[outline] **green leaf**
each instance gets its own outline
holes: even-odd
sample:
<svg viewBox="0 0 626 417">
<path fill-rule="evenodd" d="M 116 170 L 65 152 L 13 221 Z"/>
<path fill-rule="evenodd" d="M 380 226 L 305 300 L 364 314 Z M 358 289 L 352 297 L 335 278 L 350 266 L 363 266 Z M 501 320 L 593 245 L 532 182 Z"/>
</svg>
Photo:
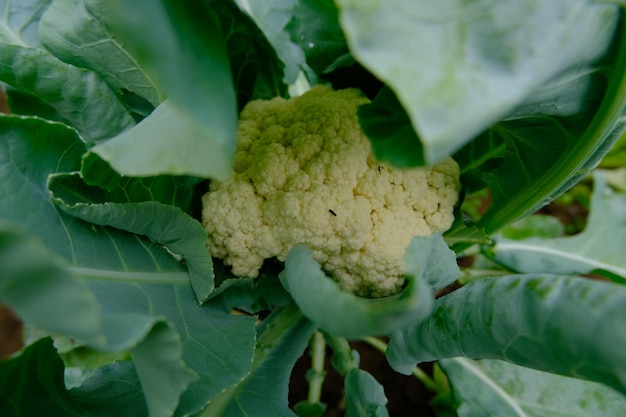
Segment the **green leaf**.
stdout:
<svg viewBox="0 0 626 417">
<path fill-rule="evenodd" d="M 20 417 L 41 416 L 60 417 L 83 416 L 82 410 L 75 405 L 65 389 L 63 379 L 64 367 L 63 362 L 56 352 L 50 338 L 45 338 L 27 347 L 16 357 L 0 362 L 0 414 L 5 417 Z"/>
<path fill-rule="evenodd" d="M 27 0 L 23 2 L 6 2 L 0 23 L 0 81 L 25 92 L 51 107 L 69 124 L 78 130 L 86 141 L 93 142 L 108 138 L 133 125 L 134 121 L 106 83 L 94 73 L 63 63 L 42 48 L 37 32 L 42 15 L 50 1 Z"/>
<path fill-rule="evenodd" d="M 350 55 L 345 37 L 339 23 L 339 12 L 335 3 L 331 0 L 294 0 L 295 6 L 292 19 L 287 28 L 293 41 L 297 43 L 306 55 L 306 63 L 318 74 L 328 73 L 338 67 L 352 64 L 354 60 Z"/>
<path fill-rule="evenodd" d="M 498 238 L 494 247 L 488 250 L 491 257 L 508 268 L 523 273 L 544 272 L 562 274 L 583 274 L 597 270 L 606 271 L 622 277 L 622 283 L 626 283 L 626 266 L 623 250 L 626 245 L 626 194 L 613 192 L 606 184 L 601 174 L 597 173 L 594 176 L 594 188 L 587 226 L 583 232 L 575 236 L 550 238 L 534 237 L 522 240 L 515 240 L 504 238 Z"/>
<path fill-rule="evenodd" d="M 179 116 L 184 114 L 185 123 L 181 122 L 184 127 L 187 121 L 195 122 L 198 132 L 203 132 L 202 137 L 209 138 L 211 143 L 220 144 L 223 149 L 234 149 L 237 114 L 236 100 L 226 45 L 216 13 L 205 2 L 129 1 L 116 0 L 113 4 L 117 12 L 116 29 L 151 77 L 180 111 Z M 188 153 L 211 155 L 201 150 L 178 145 L 161 151 L 175 153 L 182 150 Z M 169 137 L 173 145 L 190 133 L 184 131 Z M 177 117 L 170 117 L 170 123 Z"/>
<path fill-rule="evenodd" d="M 211 417 L 215 416 L 232 417 L 244 415 L 252 415 L 260 417 L 291 416 L 296 416 L 287 406 L 287 400 L 289 377 L 296 361 L 302 354 L 314 330 L 313 324 L 303 317 L 294 304 L 274 312 L 259 325 L 258 331 L 259 335 L 254 350 L 254 359 L 250 373 L 244 378 L 234 384 L 211 401 L 199 417 Z"/>
<path fill-rule="evenodd" d="M 345 385 L 346 417 L 387 417 L 389 414 L 386 407 L 387 401 L 382 385 L 370 374 L 364 370 L 353 368 L 348 371 L 345 380 Z"/>
<path fill-rule="evenodd" d="M 65 334 L 96 348 L 111 351 L 123 351 L 130 350 L 133 355 L 151 416 L 169 416 L 174 410 L 181 392 L 197 377 L 181 359 L 182 351 L 180 340 L 172 328 L 149 314 L 139 315 L 116 311 L 104 315 L 92 292 L 86 287 L 84 282 L 76 279 L 80 272 L 66 268 L 60 260 L 37 242 L 33 242 L 11 230 L 0 231 L 0 260 L 7 266 L 0 289 L 0 300 L 11 306 L 28 322 L 51 332 Z M 166 387 L 160 382 L 167 376 L 168 383 Z"/>
<path fill-rule="evenodd" d="M 561 3 L 557 6 L 537 0 L 524 2 L 491 0 L 479 3 L 449 0 L 445 3 L 420 2 L 419 7 L 409 0 L 375 1 L 340 0 L 339 5 L 341 22 L 351 50 L 357 60 L 392 88 L 407 111 L 423 143 L 426 163 L 432 164 L 451 154 L 475 136 L 511 112 L 537 90 L 565 71 L 589 65 L 606 52 L 616 27 L 620 10 L 617 6 L 585 0 Z"/>
<path fill-rule="evenodd" d="M 251 17 L 273 47 L 276 53 L 285 66 L 285 74 L 283 80 L 285 84 L 293 84 L 296 80 L 302 68 L 306 68 L 306 64 L 304 52 L 298 44 L 293 42 L 286 30 L 288 24 L 292 18 L 296 4 L 296 0 L 258 0 L 254 1 L 242 0 L 235 0 L 240 9 L 245 12 Z"/>
<path fill-rule="evenodd" d="M 626 66 L 626 31 L 622 31 L 622 35 L 615 44 L 620 46 L 613 66 L 609 72 L 609 82 L 603 99 L 592 119 L 590 115 L 558 120 L 551 118 L 530 118 L 528 126 L 519 128 L 519 122 L 497 125 L 494 129 L 504 126 L 502 133 L 507 140 L 507 155 L 502 166 L 493 172 L 491 176 L 487 179 L 493 191 L 493 202 L 489 209 L 479 221 L 478 226 L 484 228 L 490 234 L 507 224 L 535 211 L 567 190 L 594 167 L 609 150 L 623 131 L 626 121 L 626 80 L 623 76 Z M 552 154 L 545 149 L 545 143 L 550 143 Z M 541 128 L 542 119 L 546 125 L 546 129 Z M 566 146 L 558 150 L 557 146 Z M 555 136 L 550 136 L 551 129 Z"/>
<path fill-rule="evenodd" d="M 91 149 L 86 158 L 86 164 L 93 163 L 88 160 L 96 155 L 105 161 L 118 172 L 126 176 L 189 175 L 224 180 L 231 174 L 235 148 L 234 140 L 221 135 L 214 135 L 170 100 L 166 100 L 138 125 L 114 138 Z"/>
<path fill-rule="evenodd" d="M 52 0 L 21 0 L 19 3 L 10 1 L 4 1 L 2 5 L 2 18 L 3 24 L 0 33 L 0 43 L 5 44 L 29 45 L 41 49 L 41 45 L 38 34 L 38 25 L 43 14 L 49 6 Z"/>
<path fill-rule="evenodd" d="M 95 154 L 89 154 L 87 158 L 83 158 L 80 174 L 85 183 L 102 188 L 107 191 L 107 201 L 114 202 L 137 202 L 154 201 L 177 207 L 186 212 L 190 213 L 194 189 L 202 180 L 198 177 L 163 175 L 147 177 L 135 177 L 121 176 L 104 161 Z"/>
<path fill-rule="evenodd" d="M 515 417 L 561 415 L 572 417 L 613 417 L 621 414 L 626 407 L 626 398 L 610 389 L 600 384 L 560 376 L 530 369 L 495 360 L 482 360 L 476 361 L 464 358 L 439 360 L 451 384 L 455 398 L 459 404 L 458 411 L 459 416 L 488 415 L 502 417 Z"/>
<path fill-rule="evenodd" d="M 223 35 L 225 39 L 236 91 L 239 110 L 251 99 L 269 99 L 286 94 L 286 85 L 282 82 L 285 77 L 291 77 L 292 67 L 288 62 L 282 63 L 280 59 L 290 60 L 297 57 L 290 57 L 288 51 L 274 49 L 272 45 L 283 42 L 285 38 L 279 34 L 280 39 L 273 39 L 274 29 L 263 25 L 258 26 L 255 22 L 232 1 L 210 0 L 210 4 L 219 19 Z M 275 14 L 268 11 L 272 16 L 272 21 L 282 21 L 284 17 L 280 11 Z M 248 2 L 250 8 L 255 8 L 258 1 Z M 288 7 L 286 0 L 279 0 L 286 3 L 279 3 Z M 262 20 L 259 15 L 254 18 Z M 268 36 L 270 43 L 263 33 Z M 281 56 L 276 56 L 279 51 Z"/>
<path fill-rule="evenodd" d="M 207 233 L 200 223 L 188 216 L 178 208 L 155 201 L 131 202 L 111 202 L 109 193 L 97 187 L 90 187 L 81 180 L 78 174 L 52 175 L 48 183 L 53 201 L 65 212 L 89 223 L 106 226 L 145 236 L 168 249 L 172 253 L 182 256 L 188 268 L 190 280 L 199 303 L 205 302 L 214 287 L 214 277 L 211 257 L 206 248 Z"/>
<path fill-rule="evenodd" d="M 46 187 L 49 174 L 77 171 L 85 147 L 74 131 L 62 125 L 34 118 L 1 116 L 0 129 L 3 138 L 0 142 L 0 193 L 5 196 L 0 202 L 0 217 L 21 226 L 41 239 L 48 248 L 64 258 L 68 265 L 65 269 L 84 281 L 90 288 L 102 313 L 102 324 L 94 332 L 105 337 L 104 343 L 98 340 L 90 344 L 97 348 L 113 351 L 131 351 L 151 415 L 163 416 L 172 414 L 180 401 L 181 414 L 197 412 L 214 396 L 244 376 L 249 369 L 254 341 L 254 319 L 250 317 L 234 317 L 217 306 L 200 308 L 195 299 L 185 267 L 175 260 L 169 252 L 148 239 L 111 228 L 90 224 L 66 214 L 53 205 Z M 46 321 L 55 317 L 69 326 L 76 320 L 77 311 L 71 311 L 71 317 L 59 317 L 56 309 L 45 309 Z M 37 296 L 38 288 L 22 281 L 22 287 Z M 207 363 L 207 353 L 221 359 Z M 189 382 L 196 379 L 188 390 Z"/>
<path fill-rule="evenodd" d="M 255 336 L 254 317 L 238 316 L 223 311 L 219 305 L 208 303 L 201 307 L 197 303 L 193 292 L 187 282 L 153 284 L 127 279 L 114 281 L 105 277 L 101 279 L 91 279 L 86 282 L 96 296 L 103 311 L 163 318 L 173 327 L 175 335 L 182 347 L 182 362 L 197 374 L 197 379 L 183 392 L 174 415 L 179 416 L 197 413 L 213 398 L 221 392 L 239 381 L 249 373 L 252 360 Z M 172 376 L 166 377 L 151 376 L 148 372 L 155 372 L 159 366 L 158 356 L 168 352 L 172 356 L 174 339 L 163 337 L 161 341 L 155 338 L 154 343 L 145 344 L 141 351 L 144 359 L 139 363 L 133 351 L 133 359 L 137 366 L 143 364 L 152 366 L 146 374 L 138 372 L 145 390 L 144 381 L 149 381 L 153 389 L 155 406 L 160 405 L 159 397 L 164 398 L 172 397 L 176 392 L 172 393 L 172 378 L 177 375 L 176 369 L 163 369 Z M 122 331 L 125 326 L 122 321 L 119 325 Z"/>
<path fill-rule="evenodd" d="M 623 319 L 626 313 L 626 288 L 615 284 L 575 277 L 547 275 L 521 275 L 476 280 L 458 290 L 435 301 L 433 312 L 430 319 L 392 334 L 387 354 L 390 363 L 397 371 L 408 374 L 413 370 L 415 363 L 459 356 L 474 358 L 499 359 L 531 368 L 603 383 L 626 394 L 626 355 L 623 350 L 613 348 L 624 344 Z"/>
<path fill-rule="evenodd" d="M 0 115 L 0 167 L 0 192 L 4 197 L 0 202 L 0 218 L 23 226 L 30 234 L 38 236 L 46 246 L 62 257 L 82 274 L 93 275 L 125 273 L 144 271 L 153 277 L 161 276 L 166 280 L 186 280 L 186 270 L 166 251 L 150 241 L 110 228 L 91 226 L 60 211 L 50 200 L 47 184 L 49 174 L 79 171 L 82 153 L 87 149 L 73 130 L 63 125 L 34 118 Z"/>
<path fill-rule="evenodd" d="M 428 237 L 415 237 L 407 249 L 407 286 L 399 295 L 378 299 L 365 299 L 344 291 L 323 272 L 319 264 L 313 260 L 310 251 L 303 246 L 296 246 L 289 252 L 285 264 L 285 271 L 280 275 L 281 281 L 305 315 L 320 328 L 331 335 L 353 338 L 375 335 L 384 335 L 396 329 L 418 322 L 429 314 L 431 304 L 432 290 L 428 287 L 441 285 L 457 278 L 460 274 L 453 254 L 447 247 L 438 233 Z"/>
<path fill-rule="evenodd" d="M 500 234 L 507 239 L 512 239 L 518 241 L 534 237 L 541 238 L 559 238 L 564 236 L 565 232 L 565 227 L 557 217 L 545 214 L 537 213 L 521 219 L 509 225 L 502 229 Z M 556 272 L 545 270 L 543 271 L 532 271 L 535 272 Z"/>
<path fill-rule="evenodd" d="M 39 35 L 45 48 L 61 60 L 77 67 L 88 69 L 102 76 L 119 96 L 123 91 L 131 92 L 145 99 L 155 108 L 161 100 L 160 93 L 146 72 L 118 38 L 115 27 L 117 17 L 109 2 L 98 0 L 54 0 L 41 19 L 39 27 Z"/>
<path fill-rule="evenodd" d="M 361 105 L 358 109 L 358 116 L 361 127 L 371 143 L 373 152 L 377 160 L 402 168 L 406 168 L 424 165 L 424 156 L 421 142 L 412 127 L 408 116 L 400 104 L 397 98 L 389 88 L 384 87 L 370 104 Z"/>
<path fill-rule="evenodd" d="M 135 124 L 132 118 L 107 84 L 94 73 L 65 64 L 45 51 L 34 48 L 5 44 L 0 44 L 0 80 L 12 86 L 35 96 L 56 110 L 70 125 L 78 130 L 87 142 L 96 142 L 110 137 Z"/>
<path fill-rule="evenodd" d="M 70 390 L 72 402 L 82 409 L 87 416 L 91 417 L 139 417 L 148 416 L 148 410 L 141 386 L 141 382 L 138 377 L 133 363 L 129 361 L 118 361 L 111 364 L 103 366 L 93 371 L 81 385 Z"/>
<path fill-rule="evenodd" d="M 36 323 L 40 327 L 53 332 L 70 335 L 80 340 L 98 340 L 98 330 L 101 324 L 100 312 L 91 293 L 85 285 L 66 270 L 62 260 L 42 245 L 40 241 L 30 238 L 16 227 L 12 227 L 4 222 L 0 222 L 0 263 L 3 267 L 2 280 L 0 280 L 0 299 L 4 303 L 11 305 L 25 322 Z M 50 314 L 50 310 L 54 310 L 54 314 Z"/>
</svg>

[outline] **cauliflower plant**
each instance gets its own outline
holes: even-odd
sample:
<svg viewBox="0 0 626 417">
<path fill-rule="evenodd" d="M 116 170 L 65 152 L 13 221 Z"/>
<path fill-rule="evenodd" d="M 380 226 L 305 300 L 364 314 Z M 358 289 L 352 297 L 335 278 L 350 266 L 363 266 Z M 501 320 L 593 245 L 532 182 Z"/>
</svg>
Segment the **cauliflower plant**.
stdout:
<svg viewBox="0 0 626 417">
<path fill-rule="evenodd" d="M 345 289 L 362 296 L 379 297 L 397 293 L 404 282 L 404 253 L 412 237 L 447 230 L 453 222 L 453 206 L 457 201 L 459 189 L 459 167 L 450 158 L 429 169 L 393 169 L 377 161 L 371 152 L 370 143 L 361 130 L 357 118 L 357 107 L 370 101 L 357 89 L 335 91 L 328 87 L 318 86 L 301 96 L 286 100 L 282 98 L 250 102 L 241 113 L 233 176 L 224 182 L 212 182 L 209 192 L 203 196 L 203 223 L 209 233 L 208 248 L 213 255 L 223 259 L 237 276 L 256 277 L 265 259 L 275 257 L 284 262 L 290 249 L 297 244 L 303 244 L 312 250 L 314 259 Z"/>
</svg>

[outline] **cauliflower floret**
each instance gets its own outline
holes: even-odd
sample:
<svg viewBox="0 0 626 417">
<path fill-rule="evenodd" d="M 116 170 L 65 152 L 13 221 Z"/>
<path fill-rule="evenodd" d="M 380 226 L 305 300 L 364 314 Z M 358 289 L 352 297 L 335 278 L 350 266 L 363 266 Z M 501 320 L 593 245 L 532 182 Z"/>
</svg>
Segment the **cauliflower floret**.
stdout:
<svg viewBox="0 0 626 417">
<path fill-rule="evenodd" d="M 303 244 L 312 250 L 314 259 L 345 289 L 362 296 L 379 297 L 397 293 L 404 283 L 404 253 L 412 237 L 447 230 L 453 222 L 453 207 L 457 200 L 460 187 L 458 165 L 450 158 L 430 168 L 393 169 L 375 160 L 368 140 L 360 129 L 357 116 L 357 106 L 370 102 L 356 88 L 337 91 L 319 85 L 302 96 L 286 100 L 279 97 L 269 101 L 253 101 L 242 110 L 238 133 L 234 175 L 226 181 L 212 183 L 209 192 L 203 196 L 203 223 L 209 234 L 207 246 L 212 255 L 223 259 L 237 276 L 256 277 L 264 259 L 274 257 L 282 261 L 296 244 Z"/>
</svg>

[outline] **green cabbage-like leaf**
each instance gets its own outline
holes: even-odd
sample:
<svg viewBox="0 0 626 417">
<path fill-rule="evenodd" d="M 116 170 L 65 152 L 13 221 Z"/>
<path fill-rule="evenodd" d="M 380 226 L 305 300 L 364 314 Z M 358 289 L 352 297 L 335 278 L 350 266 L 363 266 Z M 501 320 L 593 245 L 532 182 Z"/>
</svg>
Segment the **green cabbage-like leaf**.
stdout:
<svg viewBox="0 0 626 417">
<path fill-rule="evenodd" d="M 384 335 L 396 329 L 419 322 L 429 314 L 432 301 L 432 287 L 439 287 L 457 278 L 460 274 L 453 254 L 444 243 L 440 234 L 434 234 L 428 237 L 415 237 L 407 249 L 407 285 L 399 295 L 378 299 L 366 299 L 344 291 L 322 271 L 321 266 L 313 259 L 310 250 L 300 245 L 295 247 L 289 252 L 285 264 L 285 270 L 280 276 L 281 281 L 305 315 L 324 331 L 334 336 L 353 338 L 375 335 Z"/>
<path fill-rule="evenodd" d="M 515 271 L 522 273 L 543 272 L 565 274 L 583 274 L 595 271 L 599 273 L 608 272 L 617 279 L 621 278 L 621 282 L 626 283 L 626 261 L 623 256 L 626 245 L 626 194 L 613 192 L 606 184 L 602 174 L 596 173 L 594 177 L 594 188 L 588 221 L 584 231 L 576 236 L 548 238 L 534 237 L 521 240 L 498 238 L 494 247 L 489 249 L 490 256 L 496 261 Z"/>
<path fill-rule="evenodd" d="M 127 176 L 184 175 L 189 175 L 224 180 L 231 174 L 235 148 L 235 141 L 205 127 L 173 102 L 168 99 L 156 108 L 150 115 L 137 125 L 106 142 L 91 149 L 86 159 L 93 158 L 92 153 L 107 162 L 116 171 Z"/>
<path fill-rule="evenodd" d="M 473 358 L 500 359 L 531 368 L 603 383 L 626 394 L 626 352 L 615 347 L 626 343 L 623 322 L 626 312 L 626 287 L 610 283 L 575 277 L 536 274 L 479 279 L 452 293 L 436 300 L 431 317 L 419 324 L 392 333 L 387 355 L 392 367 L 402 373 L 410 374 L 416 363 L 460 356 Z"/>
<path fill-rule="evenodd" d="M 45 48 L 61 60 L 74 66 L 90 70 L 98 74 L 120 95 L 130 92 L 147 101 L 151 106 L 156 107 L 162 99 L 161 95 L 153 81 L 120 39 L 115 30 L 117 16 L 109 2 L 101 0 L 56 0 L 45 10 L 38 28 L 39 35 Z"/>
<path fill-rule="evenodd" d="M 485 415 L 503 417 L 521 417 L 555 415 L 566 415 L 570 417 L 612 417 L 620 414 L 626 408 L 626 397 L 601 384 L 556 375 L 527 368 L 496 360 L 473 360 L 465 358 L 443 359 L 438 362 L 446 374 L 458 406 L 457 411 L 460 416 Z"/>
<path fill-rule="evenodd" d="M 424 145 L 424 156 L 427 164 L 435 163 L 456 150 L 497 121 L 505 117 L 551 79 L 570 69 L 588 65 L 602 56 L 611 42 L 621 10 L 615 5 L 586 0 L 552 3 L 539 1 L 492 0 L 469 3 L 457 0 L 438 2 L 399 0 L 339 0 L 340 19 L 353 55 L 374 74 L 389 85 L 405 108 Z"/>
<path fill-rule="evenodd" d="M 293 303 L 288 306 L 274 312 L 259 325 L 258 331 L 259 335 L 254 350 L 254 358 L 250 372 L 242 379 L 234 383 L 211 401 L 198 417 L 209 417 L 251 415 L 262 417 L 272 417 L 276 416 L 295 417 L 294 413 L 289 409 L 287 401 L 290 372 L 296 361 L 302 354 L 314 330 L 313 324 L 304 317 Z"/>
</svg>

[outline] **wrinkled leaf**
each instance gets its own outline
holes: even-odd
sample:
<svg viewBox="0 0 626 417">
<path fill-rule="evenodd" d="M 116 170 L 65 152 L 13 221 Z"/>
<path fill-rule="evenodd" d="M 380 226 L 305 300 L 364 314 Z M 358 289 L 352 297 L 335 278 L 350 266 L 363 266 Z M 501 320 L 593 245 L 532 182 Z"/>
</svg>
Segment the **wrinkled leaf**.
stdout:
<svg viewBox="0 0 626 417">
<path fill-rule="evenodd" d="M 42 47 L 38 34 L 39 22 L 51 1 L 25 0 L 23 1 L 3 1 L 0 6 L 3 10 L 0 27 L 0 80 L 14 88 L 29 94 L 52 108 L 65 120 L 80 132 L 85 140 L 91 142 L 103 140 L 135 124 L 133 120 L 115 94 L 97 74 L 61 62 Z"/>
<path fill-rule="evenodd" d="M 416 363 L 460 356 L 473 358 L 500 359 L 531 368 L 603 383 L 626 394 L 626 352 L 613 347 L 625 344 L 626 333 L 621 331 L 626 313 L 626 288 L 615 284 L 575 277 L 546 275 L 521 275 L 476 280 L 458 290 L 435 301 L 433 312 L 427 321 L 393 333 L 387 353 L 390 363 L 397 371 L 408 374 L 412 371 Z"/>
<path fill-rule="evenodd" d="M 304 53 L 300 46 L 292 41 L 286 29 L 287 25 L 292 18 L 297 3 L 296 0 L 268 0 L 260 1 L 236 0 L 237 5 L 253 19 L 275 50 L 278 56 L 285 66 L 285 74 L 283 79 L 285 84 L 291 84 L 295 82 L 301 69 L 306 66 L 305 57 Z"/>
<path fill-rule="evenodd" d="M 495 261 L 515 271 L 522 273 L 544 272 L 566 274 L 583 274 L 598 270 L 599 274 L 606 271 L 622 277 L 622 282 L 626 282 L 626 263 L 624 257 L 624 250 L 626 243 L 626 195 L 613 192 L 606 184 L 601 174 L 595 174 L 594 179 L 594 188 L 588 221 L 585 230 L 578 235 L 567 237 L 543 238 L 537 235 L 523 240 L 515 240 L 504 238 L 498 238 L 494 247 L 488 250 Z"/>
<path fill-rule="evenodd" d="M 97 225 L 108 226 L 145 236 L 168 249 L 172 253 L 182 256 L 188 269 L 190 279 L 199 303 L 204 302 L 214 288 L 214 277 L 211 257 L 206 248 L 207 233 L 200 223 L 188 216 L 178 208 L 155 201 L 131 202 L 109 202 L 109 193 L 97 187 L 90 187 L 81 180 L 77 173 L 51 177 L 49 184 L 53 201 L 65 212 L 75 217 Z"/>
<path fill-rule="evenodd" d="M 30 323 L 37 323 L 39 327 L 55 332 L 72 336 L 80 340 L 98 341 L 98 330 L 101 324 L 101 316 L 93 295 L 84 284 L 64 268 L 64 263 L 60 259 L 37 240 L 29 237 L 18 229 L 0 221 L 0 262 L 3 271 L 0 283 L 0 299 L 4 303 L 11 305 L 21 318 Z M 56 314 L 50 314 L 51 309 Z"/>
<path fill-rule="evenodd" d="M 621 414 L 626 407 L 626 398 L 607 387 L 600 384 L 560 376 L 530 369 L 495 360 L 485 360 L 475 361 L 463 358 L 439 360 L 451 384 L 455 398 L 459 405 L 457 410 L 460 417 L 482 415 L 505 417 L 522 417 L 533 416 L 566 415 L 570 417 L 613 417 Z"/>
<path fill-rule="evenodd" d="M 86 148 L 74 131 L 60 124 L 33 118 L 2 115 L 0 119 L 0 132 L 2 136 L 0 143 L 0 218 L 23 226 L 30 234 L 38 236 L 48 248 L 54 251 L 83 274 L 93 274 L 148 271 L 154 276 L 163 275 L 164 279 L 184 280 L 187 276 L 184 268 L 166 251 L 146 239 L 139 239 L 135 236 L 121 232 L 115 229 L 90 226 L 62 212 L 51 202 L 47 188 L 48 174 L 79 171 L 81 158 Z"/>
<path fill-rule="evenodd" d="M 118 361 L 99 368 L 92 372 L 86 380 L 78 387 L 71 389 L 70 393 L 73 403 L 80 407 L 90 417 L 109 417 L 113 415 L 117 417 L 139 417 L 149 415 L 141 387 L 141 382 L 138 377 L 133 363 L 129 361 Z"/>
<path fill-rule="evenodd" d="M 372 103 L 361 105 L 358 110 L 358 116 L 361 127 L 371 143 L 373 153 L 379 161 L 386 162 L 396 167 L 405 168 L 420 166 L 424 166 L 424 158 L 422 145 L 411 125 L 408 116 L 391 90 L 385 86 L 379 93 Z"/>
<path fill-rule="evenodd" d="M 227 50 L 234 81 L 239 111 L 250 99 L 269 99 L 279 96 L 284 96 L 286 92 L 286 86 L 283 81 L 286 73 L 292 71 L 287 63 L 283 64 L 280 59 L 284 58 L 288 60 L 293 58 L 283 51 L 275 50 L 263 33 L 273 33 L 273 29 L 263 26 L 259 26 L 232 1 L 210 0 L 211 6 L 218 15 Z M 278 16 L 278 21 L 283 19 L 282 12 L 272 13 L 272 20 Z M 248 2 L 250 8 L 255 8 L 258 1 Z M 279 35 L 281 43 L 285 38 Z M 276 38 L 269 41 L 278 41 Z M 281 56 L 276 55 L 281 51 Z"/>
<path fill-rule="evenodd" d="M 395 329 L 419 322 L 430 312 L 432 292 L 430 287 L 441 285 L 457 278 L 459 274 L 454 255 L 447 247 L 438 233 L 427 237 L 415 237 L 407 250 L 407 286 L 399 295 L 378 299 L 368 299 L 359 297 L 343 290 L 323 272 L 319 264 L 313 260 L 310 251 L 303 246 L 295 246 L 288 255 L 285 264 L 285 271 L 280 275 L 281 281 L 305 315 L 324 331 L 332 335 L 353 338 L 375 335 L 384 335 Z"/>
<path fill-rule="evenodd" d="M 249 372 L 252 359 L 254 342 L 254 317 L 236 316 L 223 311 L 219 306 L 206 304 L 202 307 L 198 306 L 194 295 L 188 283 L 154 284 L 139 280 L 122 279 L 115 281 L 104 279 L 90 279 L 87 283 L 97 298 L 104 311 L 122 312 L 128 315 L 146 315 L 166 318 L 176 331 L 175 335 L 182 346 L 182 361 L 197 374 L 197 378 L 181 396 L 175 415 L 179 416 L 196 413 L 223 390 L 240 380 Z M 171 351 L 173 340 L 164 338 L 144 345 L 144 357 L 154 371 L 157 365 L 153 356 L 162 350 Z M 176 375 L 175 370 L 167 370 L 171 377 L 157 377 L 146 373 L 145 377 L 154 385 L 153 392 L 163 398 L 171 395 L 172 383 L 171 378 Z M 133 359 L 138 367 L 137 358 L 133 354 Z M 138 371 L 139 376 L 144 380 L 144 376 Z M 154 400 L 159 404 L 158 397 Z"/>
<path fill-rule="evenodd" d="M 339 12 L 333 0 L 294 0 L 296 5 L 294 9 L 292 19 L 287 28 L 292 38 L 305 53 L 307 64 L 318 74 L 327 73 L 338 67 L 352 64 L 354 61 L 350 54 L 343 32 L 339 24 Z"/>
<path fill-rule="evenodd" d="M 211 417 L 215 416 L 232 417 L 244 415 L 252 415 L 260 417 L 289 416 L 296 416 L 287 406 L 287 400 L 289 377 L 296 361 L 302 354 L 314 330 L 312 323 L 302 316 L 293 304 L 283 309 L 276 311 L 261 323 L 258 330 L 259 335 L 254 350 L 254 360 L 250 372 L 246 377 L 235 383 L 211 401 L 199 417 Z"/>
<path fill-rule="evenodd" d="M 100 306 L 83 281 L 75 279 L 81 275 L 79 271 L 66 268 L 58 257 L 54 256 L 38 242 L 31 240 L 9 229 L 0 231 L 0 259 L 6 267 L 0 287 L 0 300 L 9 305 L 31 324 L 54 333 L 61 333 L 72 337 L 95 348 L 110 351 L 123 351 L 130 350 L 133 355 L 151 417 L 163 417 L 171 415 L 175 408 L 181 393 L 197 377 L 181 359 L 182 351 L 180 340 L 171 327 L 148 314 L 138 315 L 116 311 L 103 314 Z M 167 388 L 160 382 L 167 377 Z M 15 407 L 20 408 L 19 402 Z"/>
<path fill-rule="evenodd" d="M 61 117 L 80 132 L 82 137 L 89 142 L 96 142 L 109 138 L 135 124 L 132 118 L 107 84 L 94 73 L 65 64 L 45 51 L 35 48 L 4 44 L 0 46 L 0 80 L 14 87 L 35 96 L 56 110 Z"/>
<path fill-rule="evenodd" d="M 82 410 L 75 405 L 65 388 L 63 380 L 64 365 L 54 348 L 51 338 L 45 338 L 25 348 L 17 357 L 0 362 L 0 414 L 4 417 L 25 417 L 36 416 L 67 417 L 82 416 Z"/>
<path fill-rule="evenodd" d="M 435 163 L 456 150 L 475 136 L 509 113 L 541 86 L 566 70 L 587 65 L 603 55 L 613 35 L 619 14 L 617 6 L 585 0 L 558 3 L 535 1 L 494 0 L 468 3 L 456 0 L 441 2 L 420 2 L 418 6 L 409 0 L 373 1 L 340 0 L 338 4 L 340 9 L 340 19 L 352 52 L 357 59 L 392 88 L 407 111 L 423 143 L 426 164 Z"/>
<path fill-rule="evenodd" d="M 236 100 L 225 42 L 216 13 L 203 2 L 135 1 L 131 2 L 118 0 L 113 3 L 117 14 L 116 29 L 127 43 L 128 47 L 143 65 L 148 73 L 184 116 L 185 122 L 177 127 L 185 127 L 187 122 L 195 124 L 194 130 L 211 143 L 218 144 L 223 149 L 234 149 L 237 114 Z M 184 152 L 188 156 L 194 153 L 208 155 L 210 154 L 178 143 L 190 133 L 171 129 L 169 138 L 170 148 L 161 149 L 155 154 Z M 172 174 L 179 173 L 174 165 Z M 122 170 L 122 174 L 135 175 Z M 173 118 L 169 118 L 168 123 L 174 122 Z M 132 153 L 136 158 L 140 153 Z"/>
<path fill-rule="evenodd" d="M 19 225 L 40 238 L 48 248 L 64 258 L 74 276 L 82 278 L 96 297 L 103 318 L 102 327 L 93 330 L 106 336 L 106 344 L 92 343 L 96 347 L 111 350 L 131 350 L 148 404 L 151 416 L 165 416 L 174 412 L 182 392 L 193 378 L 199 378 L 184 394 L 180 402 L 181 414 L 197 412 L 216 394 L 245 375 L 250 366 L 254 337 L 254 318 L 230 316 L 217 306 L 201 308 L 197 305 L 185 268 L 167 251 L 148 239 L 111 228 L 89 224 L 64 213 L 52 204 L 46 187 L 49 174 L 77 171 L 85 147 L 73 131 L 64 126 L 39 119 L 3 115 L 0 119 L 0 129 L 3 133 L 0 150 L 0 214 L 2 218 Z M 76 320 L 76 311 L 69 317 L 57 318 L 69 325 Z M 23 281 L 23 287 L 37 295 L 38 288 Z M 207 354 L 230 360 L 206 362 Z M 56 310 L 45 309 L 46 319 L 54 318 Z M 198 370 L 196 376 L 189 368 Z M 116 221 L 124 221 L 123 216 Z"/>
<path fill-rule="evenodd" d="M 124 91 L 133 93 L 146 100 L 155 108 L 161 100 L 159 92 L 153 82 L 126 47 L 118 38 L 115 27 L 117 17 L 109 2 L 101 0 L 54 0 L 43 16 L 39 28 L 39 34 L 45 47 L 58 58 L 72 65 L 99 73 L 120 96 Z"/>
<path fill-rule="evenodd" d="M 370 374 L 363 370 L 353 368 L 348 371 L 345 380 L 345 385 L 346 417 L 387 417 L 389 414 L 386 407 L 387 401 L 382 385 Z"/>
<path fill-rule="evenodd" d="M 235 147 L 235 143 L 219 135 L 213 135 L 170 100 L 166 100 L 145 119 L 133 128 L 112 139 L 93 148 L 86 158 L 93 158 L 92 153 L 103 159 L 121 174 L 128 176 L 182 175 L 189 175 L 224 180 L 231 174 Z"/>
</svg>

